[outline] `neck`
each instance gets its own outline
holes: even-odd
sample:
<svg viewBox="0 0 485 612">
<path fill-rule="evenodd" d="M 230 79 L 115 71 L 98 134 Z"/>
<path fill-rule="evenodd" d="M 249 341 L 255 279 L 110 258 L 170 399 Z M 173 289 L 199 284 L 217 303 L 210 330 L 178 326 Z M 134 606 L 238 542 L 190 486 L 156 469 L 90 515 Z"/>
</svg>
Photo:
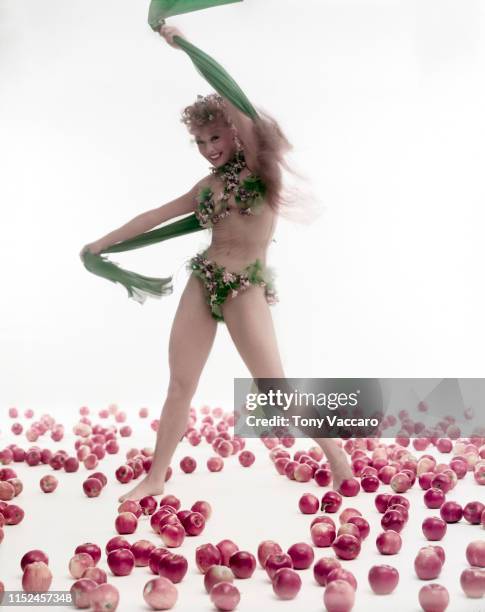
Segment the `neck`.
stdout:
<svg viewBox="0 0 485 612">
<path fill-rule="evenodd" d="M 223 174 L 229 171 L 240 170 L 246 166 L 244 153 L 242 149 L 236 150 L 232 158 L 227 162 L 220 167 L 212 168 L 211 169 L 212 172 L 218 174 Z"/>
</svg>

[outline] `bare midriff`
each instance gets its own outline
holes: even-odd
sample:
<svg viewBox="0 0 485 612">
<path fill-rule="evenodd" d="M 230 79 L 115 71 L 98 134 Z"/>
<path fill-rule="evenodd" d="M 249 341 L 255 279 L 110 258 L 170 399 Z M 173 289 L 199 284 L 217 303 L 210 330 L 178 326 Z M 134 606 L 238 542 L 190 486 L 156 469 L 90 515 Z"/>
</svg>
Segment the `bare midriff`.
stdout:
<svg viewBox="0 0 485 612">
<path fill-rule="evenodd" d="M 230 214 L 216 222 L 211 229 L 211 243 L 206 253 L 206 257 L 234 272 L 241 270 L 258 259 L 265 265 L 267 251 L 276 227 L 276 214 L 268 203 L 264 202 L 257 212 L 250 214 L 240 214 L 238 207 L 232 195 L 228 203 Z M 220 181 L 212 182 L 210 184 L 214 192 L 215 201 L 223 190 L 218 188 Z"/>
</svg>

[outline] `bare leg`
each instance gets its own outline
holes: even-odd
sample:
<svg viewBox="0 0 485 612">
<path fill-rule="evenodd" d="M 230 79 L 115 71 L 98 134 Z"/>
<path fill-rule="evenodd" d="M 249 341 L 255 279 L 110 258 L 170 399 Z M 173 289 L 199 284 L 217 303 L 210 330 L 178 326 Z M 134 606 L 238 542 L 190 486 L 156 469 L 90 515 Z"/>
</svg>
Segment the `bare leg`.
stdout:
<svg viewBox="0 0 485 612">
<path fill-rule="evenodd" d="M 230 334 L 241 356 L 254 379 L 261 378 L 285 378 L 270 310 L 264 296 L 262 288 L 252 286 L 240 294 L 234 299 L 229 299 L 223 306 L 223 315 Z M 315 442 L 322 448 L 329 462 L 332 473 L 334 489 L 338 489 L 342 480 L 353 476 L 344 452 L 331 438 L 315 438 Z"/>
<path fill-rule="evenodd" d="M 204 296 L 204 291 L 201 281 L 194 276 L 190 276 L 186 287 L 182 295 L 173 323 L 169 344 L 170 379 L 166 398 L 162 412 L 151 469 L 145 478 L 133 489 L 119 498 L 121 502 L 126 499 L 140 499 L 147 495 L 157 495 L 163 492 L 166 472 L 178 443 L 183 435 L 187 426 L 190 404 L 214 341 L 217 328 L 217 323 L 212 317 Z"/>
</svg>

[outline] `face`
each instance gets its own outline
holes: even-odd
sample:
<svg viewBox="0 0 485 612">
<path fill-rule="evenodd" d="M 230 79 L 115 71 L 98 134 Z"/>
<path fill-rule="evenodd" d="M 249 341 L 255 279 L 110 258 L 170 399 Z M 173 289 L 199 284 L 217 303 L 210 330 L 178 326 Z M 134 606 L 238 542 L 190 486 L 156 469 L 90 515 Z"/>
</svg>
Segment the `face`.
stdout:
<svg viewBox="0 0 485 612">
<path fill-rule="evenodd" d="M 236 145 L 234 139 L 234 133 L 232 129 L 226 126 L 221 122 L 215 122 L 203 127 L 197 128 L 193 131 L 194 137 L 200 153 L 216 167 L 220 167 L 232 159 L 236 151 Z"/>
</svg>

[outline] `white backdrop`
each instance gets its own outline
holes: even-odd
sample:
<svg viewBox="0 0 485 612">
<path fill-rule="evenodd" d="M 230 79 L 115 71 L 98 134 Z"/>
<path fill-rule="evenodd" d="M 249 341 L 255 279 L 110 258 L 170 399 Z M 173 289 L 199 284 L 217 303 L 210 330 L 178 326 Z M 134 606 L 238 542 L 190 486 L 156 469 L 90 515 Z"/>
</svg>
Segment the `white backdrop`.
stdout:
<svg viewBox="0 0 485 612">
<path fill-rule="evenodd" d="M 254 103 L 268 110 L 279 120 L 295 147 L 294 163 L 308 176 L 325 212 L 311 227 L 280 221 L 268 261 L 277 268 L 281 303 L 272 309 L 288 376 L 483 376 L 483 269 L 485 89 L 484 5 L 478 0 L 265 0 L 245 2 L 171 19 L 191 41 L 222 62 Z M 207 173 L 207 162 L 200 157 L 178 118 L 182 108 L 210 90 L 183 52 L 172 49 L 146 25 L 148 1 L 116 0 L 0 0 L 0 199 L 1 205 L 0 406 L 43 408 L 89 404 L 96 408 L 114 400 L 127 409 L 145 404 L 161 405 L 168 379 L 167 350 L 169 330 L 186 277 L 184 261 L 205 243 L 202 233 L 112 258 L 126 267 L 154 276 L 177 272 L 174 296 L 142 305 L 127 299 L 124 289 L 87 273 L 78 258 L 79 249 L 140 213 L 177 197 Z M 220 325 L 216 343 L 194 401 L 231 407 L 233 377 L 248 375 L 224 327 Z"/>
</svg>

